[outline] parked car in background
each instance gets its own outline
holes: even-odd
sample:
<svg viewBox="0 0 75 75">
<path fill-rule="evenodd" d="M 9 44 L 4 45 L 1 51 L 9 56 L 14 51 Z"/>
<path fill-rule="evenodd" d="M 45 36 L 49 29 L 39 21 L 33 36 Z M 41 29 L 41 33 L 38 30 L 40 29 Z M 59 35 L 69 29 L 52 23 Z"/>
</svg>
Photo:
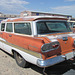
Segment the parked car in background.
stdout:
<svg viewBox="0 0 75 75">
<path fill-rule="evenodd" d="M 67 22 L 67 18 L 54 16 L 28 16 L 30 17 L 12 18 L 1 21 L 0 28 L 0 48 L 1 48 L 10 54 L 13 55 L 18 65 L 22 67 L 26 67 L 28 66 L 28 62 L 36 65 L 40 67 L 48 67 L 62 62 L 68 60 L 72 58 L 74 58 L 75 54 L 75 33 L 74 35 L 70 28 Z"/>
<path fill-rule="evenodd" d="M 73 32 L 75 32 L 75 21 L 72 21 L 70 20 L 68 21 Z"/>
</svg>

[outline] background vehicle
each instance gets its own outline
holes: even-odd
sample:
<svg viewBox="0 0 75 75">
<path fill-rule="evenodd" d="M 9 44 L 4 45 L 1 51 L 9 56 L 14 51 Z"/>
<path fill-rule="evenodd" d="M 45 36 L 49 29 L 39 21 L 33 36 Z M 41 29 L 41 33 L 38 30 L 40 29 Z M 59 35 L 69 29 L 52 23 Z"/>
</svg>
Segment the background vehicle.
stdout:
<svg viewBox="0 0 75 75">
<path fill-rule="evenodd" d="M 75 31 L 75 21 L 74 20 L 70 20 L 68 21 L 70 25 L 70 26 L 74 33 Z"/>
</svg>

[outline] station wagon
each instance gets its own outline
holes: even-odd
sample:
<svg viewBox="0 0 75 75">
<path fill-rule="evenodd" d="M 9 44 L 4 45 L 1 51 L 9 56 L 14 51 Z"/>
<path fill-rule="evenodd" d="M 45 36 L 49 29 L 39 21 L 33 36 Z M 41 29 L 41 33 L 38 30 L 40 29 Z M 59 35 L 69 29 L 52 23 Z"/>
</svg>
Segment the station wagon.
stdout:
<svg viewBox="0 0 75 75">
<path fill-rule="evenodd" d="M 30 17 L 13 18 L 9 18 L 5 20 L 1 21 L 0 28 L 0 48 L 12 55 L 13 55 L 18 65 L 22 67 L 27 67 L 29 64 L 30 63 L 34 64 L 40 67 L 44 67 L 43 68 L 51 66 L 62 62 L 68 60 L 72 58 L 74 58 L 75 54 L 75 35 L 70 28 L 67 22 L 67 18 L 55 16 L 28 16 Z"/>
</svg>

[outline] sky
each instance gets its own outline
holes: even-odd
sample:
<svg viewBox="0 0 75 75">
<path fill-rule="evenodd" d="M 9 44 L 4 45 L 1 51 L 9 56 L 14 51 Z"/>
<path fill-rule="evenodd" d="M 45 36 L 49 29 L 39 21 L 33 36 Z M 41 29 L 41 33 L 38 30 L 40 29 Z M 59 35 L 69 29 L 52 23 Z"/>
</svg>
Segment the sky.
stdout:
<svg viewBox="0 0 75 75">
<path fill-rule="evenodd" d="M 71 16 L 75 18 L 75 0 L 0 0 L 0 12 L 4 13 L 5 14 L 21 14 L 19 13 L 26 10 L 30 11 L 45 12 L 53 13 L 56 14 L 71 15 L 73 15 Z"/>
</svg>

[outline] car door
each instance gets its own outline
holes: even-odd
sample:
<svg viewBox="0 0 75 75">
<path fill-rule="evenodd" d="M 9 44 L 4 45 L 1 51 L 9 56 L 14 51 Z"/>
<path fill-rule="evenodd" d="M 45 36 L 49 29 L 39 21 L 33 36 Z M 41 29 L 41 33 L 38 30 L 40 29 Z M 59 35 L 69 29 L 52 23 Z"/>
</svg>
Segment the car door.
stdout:
<svg viewBox="0 0 75 75">
<path fill-rule="evenodd" d="M 5 32 L 3 35 L 3 37 L 6 41 L 6 43 L 2 45 L 4 45 L 4 50 L 8 52 L 9 54 L 11 52 L 11 48 L 10 44 L 12 43 L 12 39 L 13 31 L 13 27 L 12 23 L 6 23 L 6 27 Z"/>
<path fill-rule="evenodd" d="M 5 41 L 5 39 L 3 38 L 5 27 L 5 23 L 1 23 L 0 26 L 0 48 L 4 49 L 3 44 Z"/>
<path fill-rule="evenodd" d="M 5 38 L 7 42 L 12 43 L 12 39 L 13 29 L 12 23 L 7 23 L 6 26 L 6 38 Z"/>
<path fill-rule="evenodd" d="M 30 42 L 29 40 L 31 35 L 32 35 L 31 27 L 31 23 L 27 22 L 23 23 L 14 23 L 14 34 L 16 35 L 13 35 L 12 40 L 13 40 L 13 44 L 14 44 L 23 48 L 28 49 L 28 46 Z M 29 37 L 28 38 L 28 36 L 29 36 Z"/>
</svg>

